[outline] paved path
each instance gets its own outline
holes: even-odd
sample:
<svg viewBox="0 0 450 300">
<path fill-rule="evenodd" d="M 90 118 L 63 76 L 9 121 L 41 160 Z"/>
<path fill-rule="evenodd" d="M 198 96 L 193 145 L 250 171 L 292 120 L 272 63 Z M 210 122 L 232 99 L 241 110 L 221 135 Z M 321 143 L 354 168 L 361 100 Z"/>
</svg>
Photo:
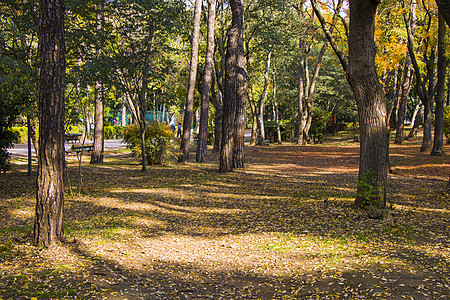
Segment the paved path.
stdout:
<svg viewBox="0 0 450 300">
<path fill-rule="evenodd" d="M 28 155 L 27 144 L 14 144 L 14 148 L 10 149 L 8 149 L 8 152 L 12 154 L 14 156 L 24 156 L 26 157 Z M 114 139 L 116 140 L 105 140 L 104 144 L 105 150 L 118 149 L 122 148 L 126 148 L 126 144 L 121 141 L 123 140 L 119 139 Z M 71 149 L 72 143 L 65 143 L 65 148 L 67 151 Z M 35 157 L 35 151 L 33 145 L 32 148 L 32 156 Z M 86 141 L 86 143 L 92 143 L 92 141 Z"/>
</svg>

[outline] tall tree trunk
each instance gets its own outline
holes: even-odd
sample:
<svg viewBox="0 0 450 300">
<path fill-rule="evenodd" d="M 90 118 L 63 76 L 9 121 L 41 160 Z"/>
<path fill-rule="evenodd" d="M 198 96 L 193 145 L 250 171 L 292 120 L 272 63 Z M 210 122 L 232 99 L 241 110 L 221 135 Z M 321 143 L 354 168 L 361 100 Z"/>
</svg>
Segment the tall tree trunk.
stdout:
<svg viewBox="0 0 450 300">
<path fill-rule="evenodd" d="M 104 141 L 104 119 L 103 96 L 103 85 L 97 80 L 95 86 L 95 90 L 94 94 L 95 99 L 94 122 L 95 126 L 94 129 L 94 133 L 93 150 L 90 161 L 91 164 L 99 163 L 103 163 Z M 102 24 L 104 15 L 103 8 L 103 4 L 97 4 L 96 7 L 97 14 L 96 18 L 97 24 L 97 34 L 99 37 L 102 33 Z M 99 60 L 103 52 L 102 45 L 99 39 L 97 42 L 96 56 Z"/>
<path fill-rule="evenodd" d="M 243 6 L 241 0 L 230 0 L 230 2 L 232 13 L 232 22 L 230 27 L 228 30 L 228 36 L 227 49 L 225 59 L 225 79 L 223 105 L 223 125 L 222 140 L 219 172 L 229 172 L 233 170 L 234 164 L 234 152 L 236 112 L 238 104 L 238 82 L 237 78 L 238 74 L 238 56 L 240 56 L 240 44 L 242 36 L 240 31 L 243 24 Z"/>
<path fill-rule="evenodd" d="M 244 139 L 246 123 L 247 99 L 247 78 L 246 63 L 243 38 L 244 32 L 244 6 L 243 1 L 238 0 L 231 2 L 232 11 L 237 23 L 238 34 L 236 62 L 236 93 L 237 99 L 235 120 L 233 154 L 233 162 L 234 168 L 244 168 Z"/>
<path fill-rule="evenodd" d="M 266 63 L 266 67 L 264 75 L 264 86 L 259 101 L 259 111 L 258 120 L 259 124 L 258 129 L 258 133 L 257 144 L 262 145 L 266 144 L 265 143 L 265 136 L 264 119 L 265 103 L 265 99 L 267 98 L 269 82 L 270 69 L 272 50 L 269 50 L 267 56 Z"/>
<path fill-rule="evenodd" d="M 446 0 L 436 0 L 439 10 L 439 13 L 441 13 L 444 19 L 448 26 L 450 26 L 450 2 Z"/>
<path fill-rule="evenodd" d="M 215 111 L 214 132 L 214 141 L 213 152 L 220 152 L 220 148 L 222 137 L 222 129 L 223 109 L 223 105 L 220 87 L 218 89 L 218 95 L 217 95 L 213 86 L 211 88 L 211 96 L 210 100 L 214 107 L 216 112 Z M 216 81 L 216 79 L 213 79 L 213 85 Z M 213 76 L 215 77 L 214 73 Z"/>
<path fill-rule="evenodd" d="M 444 143 L 443 132 L 443 119 L 444 109 L 445 87 L 445 80 L 446 62 L 445 53 L 446 49 L 445 44 L 445 34 L 446 28 L 445 21 L 443 17 L 442 13 L 439 14 L 438 37 L 438 47 L 437 84 L 436 102 L 435 115 L 435 125 L 433 147 L 431 154 L 433 156 L 439 156 L 444 155 L 444 151 L 443 147 Z"/>
<path fill-rule="evenodd" d="M 401 93 L 397 111 L 396 134 L 394 144 L 402 144 L 403 138 L 403 133 L 405 118 L 407 102 L 409 94 L 411 89 L 412 81 L 411 60 L 408 54 L 405 59 L 403 70 L 403 77 L 402 75 L 403 80 L 401 88 Z"/>
<path fill-rule="evenodd" d="M 375 63 L 376 47 L 374 39 L 375 19 L 378 1 L 350 0 L 349 52 L 349 57 L 347 77 L 354 92 L 357 103 L 360 123 L 360 154 L 359 181 L 372 186 L 369 190 L 365 184 L 359 184 L 355 204 L 361 206 L 368 206 L 385 207 L 385 199 L 387 183 L 389 142 L 386 120 L 387 113 L 384 92 L 377 75 Z"/>
<path fill-rule="evenodd" d="M 212 76 L 214 60 L 213 56 L 214 54 L 214 36 L 216 17 L 216 0 L 208 0 L 208 13 L 207 46 L 203 83 L 201 99 L 200 116 L 200 122 L 196 158 L 196 162 L 204 162 L 206 159 L 207 143 L 209 110 L 209 102 L 212 80 Z"/>
<path fill-rule="evenodd" d="M 200 32 L 201 12 L 202 0 L 195 0 L 195 4 L 193 24 L 193 32 L 191 46 L 191 57 L 189 74 L 188 91 L 186 99 L 186 104 L 184 117 L 183 124 L 183 132 L 181 144 L 181 154 L 178 159 L 179 162 L 184 163 L 189 159 L 190 142 L 191 134 L 191 130 L 193 115 L 193 111 L 195 91 L 197 74 L 199 42 Z"/>
<path fill-rule="evenodd" d="M 34 225 L 34 245 L 42 244 L 47 247 L 64 240 L 63 233 L 64 179 L 64 163 L 65 159 L 64 144 L 64 108 L 65 61 L 64 22 L 65 7 L 63 0 L 39 0 L 39 53 L 40 63 L 39 86 L 39 114 L 40 126 L 37 189 L 36 213 Z"/>
<path fill-rule="evenodd" d="M 251 111 L 252 115 L 252 124 L 251 133 L 250 146 L 252 146 L 256 145 L 257 136 L 258 130 L 258 120 L 257 111 L 255 103 L 253 96 L 253 93 L 251 81 L 249 78 L 248 82 L 247 93 Z"/>
<path fill-rule="evenodd" d="M 125 94 L 122 99 L 122 103 L 121 120 L 121 127 L 126 126 L 126 103 Z"/>
<path fill-rule="evenodd" d="M 280 127 L 279 112 L 277 98 L 277 89 L 276 74 L 274 70 L 273 77 L 273 103 L 275 115 L 275 120 L 277 135 L 277 139 L 278 145 L 281 145 L 282 143 L 281 131 Z"/>
<path fill-rule="evenodd" d="M 104 141 L 104 120 L 103 97 L 103 89 L 100 83 L 97 82 L 95 86 L 95 100 L 94 123 L 94 137 L 93 150 L 90 161 L 91 164 L 99 163 L 103 163 Z"/>
<path fill-rule="evenodd" d="M 304 70 L 303 66 L 305 59 L 302 52 L 303 52 L 303 48 L 301 45 L 301 50 L 300 50 L 302 54 L 300 58 L 298 70 L 298 90 L 297 94 L 298 110 L 298 129 L 297 144 L 301 145 L 304 144 L 304 133 L 303 135 L 305 124 L 306 126 L 306 116 L 304 112 L 304 108 L 303 104 L 305 91 L 304 84 Z M 302 46 L 302 41 L 300 41 L 300 42 Z"/>
</svg>

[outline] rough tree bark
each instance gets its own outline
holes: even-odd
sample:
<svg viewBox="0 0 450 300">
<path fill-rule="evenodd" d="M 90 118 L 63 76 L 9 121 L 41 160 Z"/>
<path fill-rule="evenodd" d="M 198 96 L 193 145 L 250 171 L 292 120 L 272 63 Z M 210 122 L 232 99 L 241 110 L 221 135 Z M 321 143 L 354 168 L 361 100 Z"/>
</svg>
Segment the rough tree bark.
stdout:
<svg viewBox="0 0 450 300">
<path fill-rule="evenodd" d="M 65 62 L 64 21 L 65 8 L 63 0 L 39 0 L 39 54 L 40 62 L 39 85 L 39 131 L 40 135 L 39 144 L 36 213 L 34 225 L 34 241 L 35 245 L 42 244 L 47 247 L 64 240 L 63 233 L 64 179 L 64 161 L 65 157 L 64 146 L 64 108 Z"/>
<path fill-rule="evenodd" d="M 208 0 L 208 10 L 207 49 L 205 63 L 203 83 L 200 110 L 200 122 L 196 158 L 196 162 L 204 162 L 206 159 L 207 143 L 209 110 L 209 102 L 214 61 L 213 54 L 214 56 L 214 37 L 216 13 L 216 0 Z"/>
<path fill-rule="evenodd" d="M 235 165 L 242 162 L 234 160 L 243 158 L 243 151 L 239 153 L 237 151 L 242 149 L 235 149 L 235 142 L 239 142 L 241 132 L 242 132 L 241 123 L 245 118 L 245 112 L 241 112 L 245 106 L 245 102 L 246 86 L 245 60 L 243 48 L 243 11 L 244 9 L 243 2 L 239 0 L 231 0 L 230 3 L 232 14 L 232 22 L 228 32 L 228 41 L 225 62 L 225 77 L 223 107 L 223 124 L 222 141 L 219 172 L 226 172 L 232 171 Z"/>
<path fill-rule="evenodd" d="M 440 156 L 445 154 L 443 147 L 444 143 L 443 132 L 443 122 L 445 90 L 445 83 L 446 59 L 445 54 L 446 50 L 445 43 L 445 35 L 446 27 L 442 13 L 439 13 L 438 38 L 438 54 L 437 77 L 437 91 L 435 99 L 436 104 L 435 113 L 435 128 L 434 133 L 433 148 L 431 152 L 431 156 Z"/>
<path fill-rule="evenodd" d="M 348 77 L 349 82 L 354 92 L 357 103 L 360 125 L 360 153 L 359 182 L 363 181 L 366 176 L 372 177 L 370 184 L 374 187 L 369 191 L 372 199 L 371 203 L 366 203 L 367 199 L 362 197 L 364 186 L 359 184 L 355 204 L 362 206 L 371 205 L 379 207 L 385 207 L 385 201 L 387 181 L 389 141 L 386 120 L 387 112 L 384 92 L 377 75 L 375 63 L 376 47 L 374 37 L 376 12 L 379 1 L 355 0 L 350 0 L 349 48 Z"/>
<path fill-rule="evenodd" d="M 184 117 L 183 124 L 183 131 L 181 145 L 181 154 L 178 159 L 179 162 L 184 163 L 189 159 L 190 140 L 191 136 L 191 130 L 193 115 L 193 111 L 195 91 L 196 83 L 198 60 L 199 39 L 200 33 L 201 12 L 202 0 L 196 0 L 195 3 L 194 15 L 193 24 L 193 32 L 191 46 L 191 58 L 189 74 L 188 91 L 186 99 L 186 104 Z"/>
<path fill-rule="evenodd" d="M 326 23 L 318 8 L 316 0 L 311 0 L 314 11 L 320 22 L 328 41 L 336 54 L 347 76 L 348 81 L 354 93 L 357 102 L 360 125 L 360 149 L 359 182 L 369 181 L 359 185 L 354 205 L 363 206 L 385 207 L 385 199 L 387 182 L 389 141 L 386 120 L 387 115 L 384 91 L 377 76 L 375 64 L 376 46 L 374 38 L 376 12 L 379 1 L 373 0 L 350 0 L 350 19 L 348 45 L 349 43 L 349 50 L 348 66 L 343 52 L 338 45 L 327 28 Z M 364 191 L 369 197 L 361 197 L 363 188 L 367 188 L 370 184 L 370 189 Z"/>
<path fill-rule="evenodd" d="M 238 34 L 237 48 L 236 65 L 236 95 L 237 97 L 234 133 L 233 140 L 234 138 L 233 155 L 233 162 L 234 168 L 244 168 L 244 138 L 246 123 L 247 99 L 247 81 L 246 62 L 243 39 L 244 27 L 244 6 L 243 1 L 232 1 L 231 4 L 233 15 L 236 19 Z"/>
</svg>

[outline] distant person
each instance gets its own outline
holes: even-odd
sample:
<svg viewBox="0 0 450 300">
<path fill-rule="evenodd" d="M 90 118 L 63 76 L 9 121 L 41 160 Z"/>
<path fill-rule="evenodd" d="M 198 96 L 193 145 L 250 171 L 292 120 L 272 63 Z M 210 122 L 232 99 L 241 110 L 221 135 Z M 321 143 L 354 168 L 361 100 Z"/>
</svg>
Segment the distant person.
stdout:
<svg viewBox="0 0 450 300">
<path fill-rule="evenodd" d="M 177 133 L 177 138 L 181 138 L 182 132 L 181 130 L 182 126 L 181 128 L 181 123 L 179 123 L 177 127 L 178 128 Z"/>
</svg>

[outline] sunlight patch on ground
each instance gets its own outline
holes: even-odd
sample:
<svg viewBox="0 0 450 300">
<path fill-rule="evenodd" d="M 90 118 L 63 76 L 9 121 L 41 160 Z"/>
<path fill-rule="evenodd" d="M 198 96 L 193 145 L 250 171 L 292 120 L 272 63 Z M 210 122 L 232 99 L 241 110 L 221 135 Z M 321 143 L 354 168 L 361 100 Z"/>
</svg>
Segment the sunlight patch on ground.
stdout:
<svg viewBox="0 0 450 300">
<path fill-rule="evenodd" d="M 22 219 L 26 219 L 33 218 L 34 216 L 34 212 L 31 208 L 29 209 L 20 209 L 10 210 L 9 212 L 12 218 Z"/>
</svg>

